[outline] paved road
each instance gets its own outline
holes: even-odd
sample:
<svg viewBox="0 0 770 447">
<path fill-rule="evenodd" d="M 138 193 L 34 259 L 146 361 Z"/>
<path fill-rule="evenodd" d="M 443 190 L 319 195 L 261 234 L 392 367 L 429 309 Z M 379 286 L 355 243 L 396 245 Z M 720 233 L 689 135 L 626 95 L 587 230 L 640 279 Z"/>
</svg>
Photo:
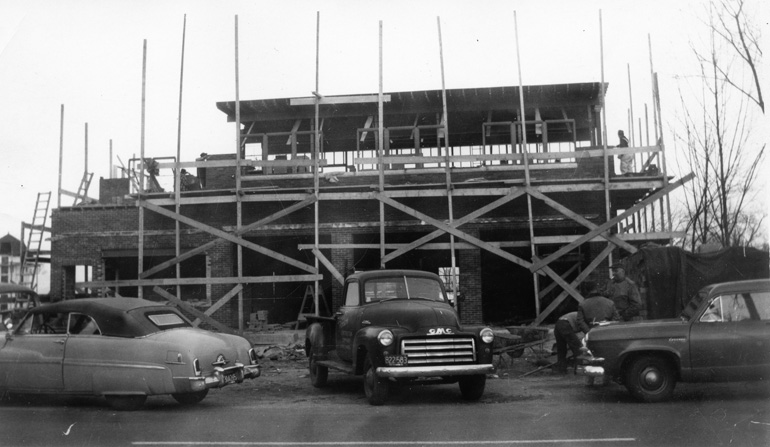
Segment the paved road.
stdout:
<svg viewBox="0 0 770 447">
<path fill-rule="evenodd" d="M 468 446 L 523 445 L 648 446 L 770 446 L 770 386 L 763 384 L 678 385 L 674 400 L 664 404 L 639 404 L 632 401 L 624 389 L 616 385 L 587 389 L 581 377 L 541 375 L 519 378 L 509 375 L 489 380 L 484 398 L 479 403 L 463 403 L 456 385 L 400 388 L 385 407 L 371 407 L 365 401 L 360 380 L 332 373 L 328 389 L 312 389 L 304 368 L 267 367 L 264 376 L 249 383 L 213 391 L 199 406 L 181 407 L 168 397 L 149 398 L 145 409 L 137 412 L 114 412 L 103 400 L 94 398 L 66 399 L 32 399 L 25 397 L 0 402 L 0 446 L 158 446 L 175 445 L 276 446 L 376 445 L 389 446 L 449 445 Z"/>
</svg>

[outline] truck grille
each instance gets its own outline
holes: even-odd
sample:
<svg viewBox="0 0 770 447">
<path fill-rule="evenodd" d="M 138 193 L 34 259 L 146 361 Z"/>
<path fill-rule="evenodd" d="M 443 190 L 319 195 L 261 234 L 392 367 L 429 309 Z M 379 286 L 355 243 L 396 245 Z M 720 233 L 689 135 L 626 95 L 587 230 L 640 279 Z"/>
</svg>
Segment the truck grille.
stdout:
<svg viewBox="0 0 770 447">
<path fill-rule="evenodd" d="M 408 356 L 408 365 L 431 364 L 471 363 L 475 361 L 475 340 L 471 337 L 465 338 L 434 338 L 404 339 L 401 343 L 401 350 L 402 354 Z"/>
</svg>

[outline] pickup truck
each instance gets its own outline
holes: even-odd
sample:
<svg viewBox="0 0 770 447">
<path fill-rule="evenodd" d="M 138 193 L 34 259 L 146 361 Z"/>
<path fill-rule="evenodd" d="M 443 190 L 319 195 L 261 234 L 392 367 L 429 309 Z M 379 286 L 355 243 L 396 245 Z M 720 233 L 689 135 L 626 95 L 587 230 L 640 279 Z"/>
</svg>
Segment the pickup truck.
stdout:
<svg viewBox="0 0 770 447">
<path fill-rule="evenodd" d="M 701 289 L 684 309 L 679 319 L 656 320 L 622 323 L 612 323 L 592 328 L 585 338 L 589 356 L 582 359 L 584 373 L 590 377 L 608 378 L 624 385 L 635 399 L 645 402 L 662 402 L 672 397 L 676 382 L 715 382 L 769 380 L 770 376 L 770 279 L 716 283 Z"/>
<path fill-rule="evenodd" d="M 329 369 L 363 376 L 365 393 L 370 405 L 381 405 L 386 402 L 391 384 L 408 382 L 429 383 L 458 383 L 463 399 L 476 401 L 483 395 L 487 374 L 494 371 L 492 359 L 494 334 L 489 327 L 463 327 L 454 308 L 450 305 L 442 282 L 437 274 L 411 270 L 380 270 L 355 273 L 346 278 L 344 289 L 344 303 L 333 317 L 308 317 L 309 325 L 306 330 L 305 350 L 309 360 L 310 379 L 313 386 L 323 388 L 327 383 Z"/>
</svg>

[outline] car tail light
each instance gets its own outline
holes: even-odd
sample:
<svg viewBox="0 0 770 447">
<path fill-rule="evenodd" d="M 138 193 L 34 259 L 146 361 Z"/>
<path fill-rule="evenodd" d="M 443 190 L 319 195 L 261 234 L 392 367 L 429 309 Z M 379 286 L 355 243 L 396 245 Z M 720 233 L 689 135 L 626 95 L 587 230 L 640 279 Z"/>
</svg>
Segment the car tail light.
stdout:
<svg viewBox="0 0 770 447">
<path fill-rule="evenodd" d="M 256 352 L 253 348 L 248 350 L 250 351 L 248 352 L 250 361 L 251 364 L 254 365 L 258 364 L 258 357 Z"/>
<path fill-rule="evenodd" d="M 194 372 L 196 376 L 200 376 L 202 373 L 202 372 L 199 360 L 196 357 L 193 361 L 193 364 Z"/>
</svg>

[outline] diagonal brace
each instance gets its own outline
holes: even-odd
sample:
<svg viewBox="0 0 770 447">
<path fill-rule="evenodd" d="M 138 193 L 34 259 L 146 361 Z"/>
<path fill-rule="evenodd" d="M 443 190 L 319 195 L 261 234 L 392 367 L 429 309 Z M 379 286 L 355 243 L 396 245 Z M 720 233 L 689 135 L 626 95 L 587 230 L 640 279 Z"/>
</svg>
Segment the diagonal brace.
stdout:
<svg viewBox="0 0 770 447">
<path fill-rule="evenodd" d="M 530 268 L 532 264 L 501 249 L 463 232 L 439 220 L 433 218 L 425 214 L 400 203 L 382 194 L 376 194 L 378 200 L 414 217 L 418 218 L 446 232 L 456 236 L 482 249 L 486 250 L 525 268 Z"/>
<path fill-rule="evenodd" d="M 658 199 L 666 195 L 693 178 L 695 174 L 691 173 L 677 181 L 672 183 L 633 206 L 622 213 L 616 216 L 561 248 L 544 259 L 534 262 L 529 269 L 534 272 L 541 269 L 556 259 L 569 252 L 578 246 L 612 227 L 619 222 Z"/>
<path fill-rule="evenodd" d="M 176 220 L 214 235 L 218 237 L 252 250 L 266 255 L 308 272 L 313 273 L 317 273 L 315 267 L 298 261 L 282 254 L 248 241 L 224 231 L 208 225 L 203 224 L 195 220 L 147 202 L 142 202 L 141 206 L 143 206 L 159 214 Z"/>
<path fill-rule="evenodd" d="M 517 188 L 511 188 L 511 191 L 506 195 L 448 224 L 452 227 L 456 228 L 469 222 L 476 218 L 481 216 L 523 195 L 525 189 Z M 444 234 L 444 230 L 436 230 L 414 241 L 406 246 L 392 252 L 384 257 L 381 262 L 385 263 L 414 249 Z"/>
</svg>

